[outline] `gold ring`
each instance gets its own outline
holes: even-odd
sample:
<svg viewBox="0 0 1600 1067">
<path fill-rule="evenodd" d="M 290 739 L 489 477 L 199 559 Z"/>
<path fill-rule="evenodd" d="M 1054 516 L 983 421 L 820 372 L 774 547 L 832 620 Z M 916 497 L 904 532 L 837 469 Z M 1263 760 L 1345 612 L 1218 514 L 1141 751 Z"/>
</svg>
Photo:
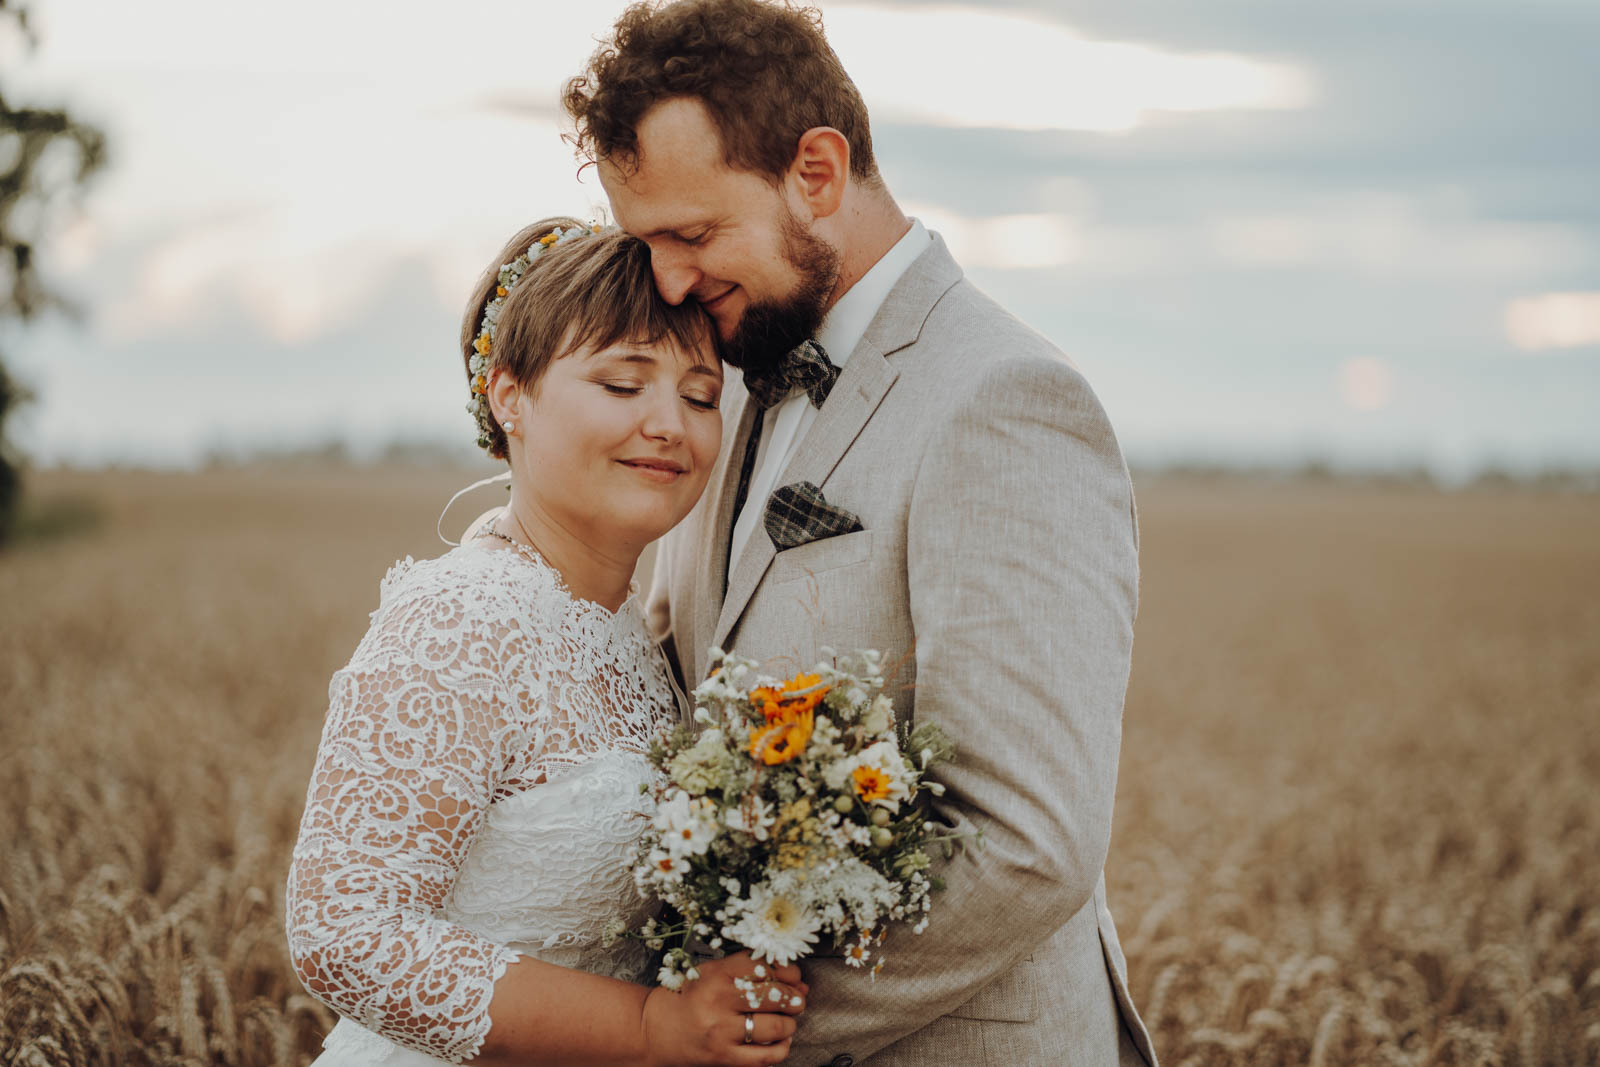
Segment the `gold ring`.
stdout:
<svg viewBox="0 0 1600 1067">
<path fill-rule="evenodd" d="M 745 1021 L 744 1029 L 743 1044 L 753 1044 L 754 1025 L 752 1013 L 745 1013 L 744 1017 Z"/>
</svg>

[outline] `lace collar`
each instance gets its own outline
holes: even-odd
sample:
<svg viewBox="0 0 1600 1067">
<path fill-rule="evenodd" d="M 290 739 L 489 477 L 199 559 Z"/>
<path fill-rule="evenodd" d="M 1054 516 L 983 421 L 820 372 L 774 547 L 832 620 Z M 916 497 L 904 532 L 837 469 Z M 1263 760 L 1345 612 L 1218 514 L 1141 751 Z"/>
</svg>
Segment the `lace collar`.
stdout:
<svg viewBox="0 0 1600 1067">
<path fill-rule="evenodd" d="M 587 623 L 586 630 L 605 623 L 621 631 L 631 629 L 633 623 L 642 619 L 639 582 L 630 580 L 628 596 L 614 612 L 598 602 L 579 597 L 571 591 L 560 571 L 529 545 L 514 541 L 508 542 L 481 534 L 452 550 L 451 555 L 477 552 L 489 559 L 500 557 L 517 561 L 538 576 L 536 588 L 554 593 L 567 605 L 566 617 L 571 621 Z"/>
</svg>

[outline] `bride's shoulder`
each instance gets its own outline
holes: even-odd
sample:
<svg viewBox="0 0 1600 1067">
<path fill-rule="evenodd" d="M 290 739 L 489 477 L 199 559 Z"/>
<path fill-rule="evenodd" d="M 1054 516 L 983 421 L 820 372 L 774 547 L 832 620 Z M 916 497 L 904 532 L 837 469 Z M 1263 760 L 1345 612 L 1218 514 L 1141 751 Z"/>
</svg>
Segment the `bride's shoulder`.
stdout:
<svg viewBox="0 0 1600 1067">
<path fill-rule="evenodd" d="M 381 580 L 378 603 L 369 616 L 369 628 L 353 653 L 347 669 L 387 667 L 397 663 L 422 663 L 434 665 L 479 655 L 483 649 L 521 647 L 529 636 L 545 629 L 548 610 L 540 606 L 550 598 L 539 592 L 540 575 L 518 567 L 516 561 L 491 546 L 470 542 L 436 558 L 415 559 L 409 556 L 394 563 Z"/>
<path fill-rule="evenodd" d="M 517 552 L 480 540 L 466 542 L 437 557 L 419 560 L 408 556 L 394 563 L 380 581 L 379 606 L 374 612 L 374 620 L 387 613 L 426 604 L 436 608 L 454 605 L 463 615 L 510 610 L 524 613 L 558 593 L 557 582 L 538 568 L 526 567 Z"/>
</svg>

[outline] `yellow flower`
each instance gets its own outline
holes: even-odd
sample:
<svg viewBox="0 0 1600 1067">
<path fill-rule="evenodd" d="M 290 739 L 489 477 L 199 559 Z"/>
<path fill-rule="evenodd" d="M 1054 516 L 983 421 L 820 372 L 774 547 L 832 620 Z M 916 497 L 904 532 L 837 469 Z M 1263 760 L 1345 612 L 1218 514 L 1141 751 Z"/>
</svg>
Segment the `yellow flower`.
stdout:
<svg viewBox="0 0 1600 1067">
<path fill-rule="evenodd" d="M 812 734 L 814 723 L 814 710 L 829 690 L 829 686 L 821 684 L 820 676 L 813 674 L 801 674 L 775 687 L 763 686 L 752 691 L 750 697 L 753 706 L 762 712 L 768 726 L 753 731 L 749 753 L 769 766 L 787 762 L 803 752 Z"/>
<path fill-rule="evenodd" d="M 554 244 L 558 239 L 557 235 L 552 233 L 540 238 L 539 244 L 548 247 Z"/>
<path fill-rule="evenodd" d="M 808 712 L 814 709 L 826 695 L 831 686 L 821 684 L 821 676 L 814 674 L 800 674 L 776 687 L 760 687 L 752 691 L 751 700 L 754 706 L 761 711 L 769 724 L 802 712 Z"/>
<path fill-rule="evenodd" d="M 490 336 L 486 333 L 479 336 L 474 345 L 475 349 L 482 355 L 487 356 L 490 354 L 491 346 Z"/>
<path fill-rule="evenodd" d="M 485 376 L 480 374 L 475 377 L 472 384 L 472 390 L 474 394 L 486 394 L 487 386 L 487 380 Z"/>
<path fill-rule="evenodd" d="M 502 298 L 506 297 L 508 294 L 508 290 L 505 286 L 501 285 L 496 287 L 496 296 Z"/>
<path fill-rule="evenodd" d="M 812 734 L 814 723 L 813 713 L 809 708 L 790 717 L 782 718 L 752 734 L 749 751 L 752 757 L 760 759 L 765 765 L 772 766 L 788 762 L 803 752 Z"/>
<path fill-rule="evenodd" d="M 867 765 L 856 767 L 852 774 L 856 794 L 864 802 L 870 803 L 885 798 L 889 795 L 891 784 L 889 776 L 878 768 Z"/>
</svg>

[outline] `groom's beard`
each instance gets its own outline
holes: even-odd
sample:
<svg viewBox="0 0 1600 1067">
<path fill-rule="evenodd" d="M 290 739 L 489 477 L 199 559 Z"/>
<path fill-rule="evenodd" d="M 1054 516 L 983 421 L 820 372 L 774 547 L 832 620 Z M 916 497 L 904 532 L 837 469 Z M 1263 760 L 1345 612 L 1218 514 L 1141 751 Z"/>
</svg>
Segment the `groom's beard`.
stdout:
<svg viewBox="0 0 1600 1067">
<path fill-rule="evenodd" d="M 783 227 L 785 259 L 798 275 L 797 289 L 780 301 L 753 303 L 746 308 L 731 338 L 719 344 L 724 362 L 736 368 L 761 370 L 770 367 L 797 345 L 815 334 L 827 310 L 827 304 L 838 278 L 840 253 L 826 242 L 807 232 L 786 206 Z"/>
</svg>

